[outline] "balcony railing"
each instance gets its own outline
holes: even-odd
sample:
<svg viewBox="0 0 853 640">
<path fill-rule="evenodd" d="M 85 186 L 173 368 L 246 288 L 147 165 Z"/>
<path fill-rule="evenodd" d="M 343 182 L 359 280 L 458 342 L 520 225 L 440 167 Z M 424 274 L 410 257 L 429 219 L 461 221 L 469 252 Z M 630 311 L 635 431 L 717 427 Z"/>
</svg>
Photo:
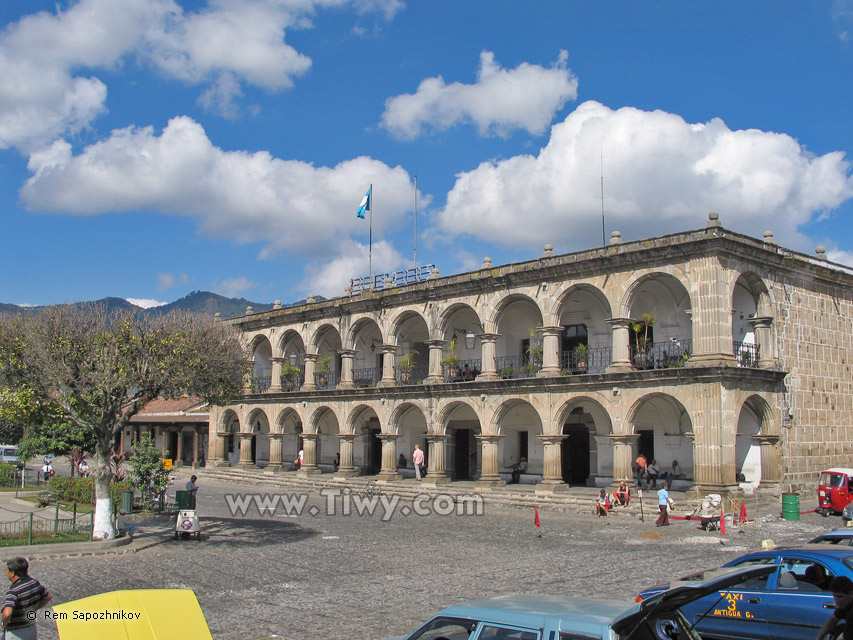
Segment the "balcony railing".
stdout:
<svg viewBox="0 0 853 640">
<path fill-rule="evenodd" d="M 282 391 L 289 392 L 299 391 L 304 382 L 304 371 L 300 371 L 302 372 L 283 375 L 281 377 L 281 383 Z"/>
<path fill-rule="evenodd" d="M 417 365 L 413 367 L 404 367 L 396 364 L 394 368 L 396 383 L 402 385 L 412 385 L 421 383 L 429 374 L 427 365 Z"/>
<path fill-rule="evenodd" d="M 688 339 L 649 343 L 642 347 L 635 345 L 631 345 L 631 356 L 634 366 L 638 369 L 658 369 L 683 367 L 692 354 L 692 340 Z"/>
<path fill-rule="evenodd" d="M 524 378 L 528 378 L 535 377 L 537 373 L 541 370 L 542 363 L 537 359 L 522 355 L 516 356 L 504 356 L 496 358 L 496 365 L 498 376 L 503 379 Z"/>
<path fill-rule="evenodd" d="M 561 352 L 561 373 L 564 375 L 572 374 L 603 373 L 611 363 L 612 359 L 612 351 L 610 347 L 596 347 L 588 349 L 586 356 L 582 356 L 575 350 Z"/>
<path fill-rule="evenodd" d="M 264 393 L 270 388 L 271 384 L 271 376 L 262 376 L 254 375 L 252 378 L 252 387 L 251 391 L 254 393 Z"/>
<path fill-rule="evenodd" d="M 733 341 L 733 351 L 739 367 L 754 368 L 758 368 L 758 363 L 760 351 L 760 347 L 758 344 Z"/>
<path fill-rule="evenodd" d="M 365 368 L 363 369 L 353 369 L 353 383 L 356 388 L 375 387 L 380 378 L 380 370 L 377 368 Z"/>
<path fill-rule="evenodd" d="M 449 383 L 469 382 L 474 380 L 481 371 L 481 359 L 472 359 L 470 360 L 461 360 L 455 365 L 442 364 L 442 374 L 444 382 Z"/>
<path fill-rule="evenodd" d="M 338 374 L 334 369 L 330 368 L 328 371 L 318 372 L 314 372 L 314 380 L 317 389 L 322 390 L 326 389 L 327 390 L 336 388 L 338 380 Z"/>
</svg>

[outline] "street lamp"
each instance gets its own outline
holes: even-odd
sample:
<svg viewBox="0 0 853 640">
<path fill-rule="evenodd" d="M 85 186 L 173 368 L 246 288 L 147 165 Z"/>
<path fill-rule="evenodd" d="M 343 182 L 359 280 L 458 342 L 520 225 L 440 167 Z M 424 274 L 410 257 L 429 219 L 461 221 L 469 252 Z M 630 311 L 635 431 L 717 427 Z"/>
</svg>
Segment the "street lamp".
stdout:
<svg viewBox="0 0 853 640">
<path fill-rule="evenodd" d="M 465 336 L 465 341 L 466 347 L 470 350 L 474 348 L 475 340 L 475 335 L 472 330 L 469 329 Z"/>
<path fill-rule="evenodd" d="M 298 357 L 296 353 L 295 352 L 291 352 L 289 356 L 289 361 L 290 365 L 294 367 L 297 365 Z"/>
</svg>

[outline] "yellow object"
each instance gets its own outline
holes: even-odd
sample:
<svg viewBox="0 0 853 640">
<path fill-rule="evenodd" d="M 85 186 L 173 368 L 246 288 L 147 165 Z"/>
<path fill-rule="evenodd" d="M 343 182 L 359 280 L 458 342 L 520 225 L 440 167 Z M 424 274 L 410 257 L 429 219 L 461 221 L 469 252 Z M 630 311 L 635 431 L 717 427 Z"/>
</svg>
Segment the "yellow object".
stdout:
<svg viewBox="0 0 853 640">
<path fill-rule="evenodd" d="M 172 459 L 164 459 L 162 460 L 163 468 L 166 469 L 172 469 L 173 462 Z"/>
<path fill-rule="evenodd" d="M 210 631 L 194 592 L 186 589 L 154 589 L 150 590 L 124 590 L 105 593 L 57 605 L 52 608 L 61 640 L 213 640 Z"/>
</svg>

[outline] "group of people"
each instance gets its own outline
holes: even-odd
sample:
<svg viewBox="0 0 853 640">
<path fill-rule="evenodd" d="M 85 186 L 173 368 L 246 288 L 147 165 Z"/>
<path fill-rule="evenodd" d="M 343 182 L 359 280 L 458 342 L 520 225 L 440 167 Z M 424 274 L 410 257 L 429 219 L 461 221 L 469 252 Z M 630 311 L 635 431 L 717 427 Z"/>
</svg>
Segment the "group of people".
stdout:
<svg viewBox="0 0 853 640">
<path fill-rule="evenodd" d="M 630 488 L 626 481 L 622 481 L 617 489 L 612 495 L 608 495 L 603 488 L 595 502 L 596 512 L 598 517 L 604 516 L 609 517 L 611 508 L 618 506 L 628 506 L 632 498 Z"/>
<path fill-rule="evenodd" d="M 657 489 L 657 480 L 665 480 L 669 485 L 673 479 L 684 477 L 678 461 L 674 459 L 670 469 L 662 471 L 654 458 L 650 463 L 644 454 L 640 454 L 635 460 L 634 469 L 634 473 L 637 480 L 637 486 L 641 488 L 648 488 Z"/>
</svg>

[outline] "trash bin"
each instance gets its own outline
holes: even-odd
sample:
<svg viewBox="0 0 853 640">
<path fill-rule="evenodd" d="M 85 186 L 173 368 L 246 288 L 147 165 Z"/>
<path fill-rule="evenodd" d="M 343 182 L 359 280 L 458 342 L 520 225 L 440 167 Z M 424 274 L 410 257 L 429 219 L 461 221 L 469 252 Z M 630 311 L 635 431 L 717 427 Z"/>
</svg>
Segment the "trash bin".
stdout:
<svg viewBox="0 0 853 640">
<path fill-rule="evenodd" d="M 186 491 L 180 491 L 180 490 L 175 493 L 176 499 L 175 501 L 177 510 L 186 509 L 191 509 L 190 500 L 190 492 Z"/>
<path fill-rule="evenodd" d="M 132 513 L 133 509 L 133 501 L 134 495 L 133 491 L 122 491 L 121 494 L 120 506 L 120 510 L 128 514 Z"/>
<path fill-rule="evenodd" d="M 782 498 L 782 518 L 788 520 L 800 520 L 799 498 L 799 494 L 793 493 L 783 493 Z"/>
</svg>

